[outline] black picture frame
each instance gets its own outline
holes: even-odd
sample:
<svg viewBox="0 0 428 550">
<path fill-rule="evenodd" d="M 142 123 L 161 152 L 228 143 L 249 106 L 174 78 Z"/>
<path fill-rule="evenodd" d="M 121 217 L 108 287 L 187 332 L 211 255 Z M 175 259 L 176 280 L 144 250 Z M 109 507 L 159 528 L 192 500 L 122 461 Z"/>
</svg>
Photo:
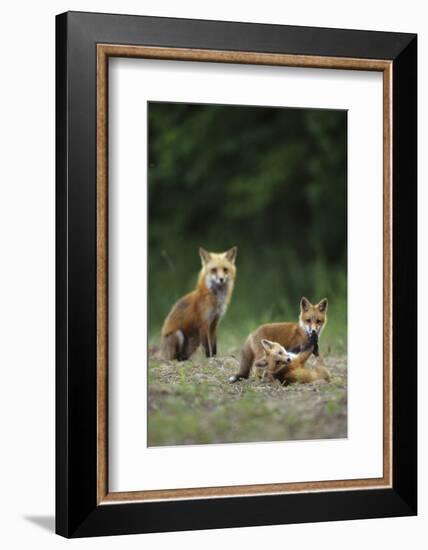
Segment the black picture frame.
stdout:
<svg viewBox="0 0 428 550">
<path fill-rule="evenodd" d="M 77 537 L 326 521 L 415 515 L 417 510 L 417 167 L 417 35 L 410 34 L 209 21 L 73 12 L 57 15 L 56 23 L 56 533 L 66 537 Z M 392 61 L 393 95 L 392 126 L 393 228 L 392 234 L 393 296 L 392 325 L 393 479 L 391 488 L 334 491 L 173 501 L 97 504 L 97 477 L 96 270 L 96 172 L 97 168 L 96 117 L 96 47 L 98 43 L 321 56 Z"/>
</svg>

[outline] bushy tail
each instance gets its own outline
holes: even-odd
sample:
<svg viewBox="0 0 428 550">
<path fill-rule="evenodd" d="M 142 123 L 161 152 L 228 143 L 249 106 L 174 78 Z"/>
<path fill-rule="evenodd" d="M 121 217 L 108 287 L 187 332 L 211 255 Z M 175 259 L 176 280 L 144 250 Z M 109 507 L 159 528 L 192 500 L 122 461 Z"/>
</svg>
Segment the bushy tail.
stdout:
<svg viewBox="0 0 428 550">
<path fill-rule="evenodd" d="M 316 368 L 315 366 L 315 371 L 317 374 L 317 379 L 322 379 L 328 382 L 332 381 L 331 380 L 330 373 L 327 368 L 326 368 L 323 366 L 317 366 Z"/>
</svg>

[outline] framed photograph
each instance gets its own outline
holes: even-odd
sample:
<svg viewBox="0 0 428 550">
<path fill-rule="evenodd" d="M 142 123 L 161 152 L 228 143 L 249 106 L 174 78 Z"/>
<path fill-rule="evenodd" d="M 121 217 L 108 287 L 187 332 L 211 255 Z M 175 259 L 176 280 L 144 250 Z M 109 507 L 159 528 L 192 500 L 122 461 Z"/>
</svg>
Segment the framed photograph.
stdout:
<svg viewBox="0 0 428 550">
<path fill-rule="evenodd" d="M 69 12 L 56 17 L 57 336 L 56 399 L 56 528 L 58 535 L 74 537 L 401 516 L 417 514 L 416 187 L 416 144 L 417 36 L 408 34 Z"/>
</svg>

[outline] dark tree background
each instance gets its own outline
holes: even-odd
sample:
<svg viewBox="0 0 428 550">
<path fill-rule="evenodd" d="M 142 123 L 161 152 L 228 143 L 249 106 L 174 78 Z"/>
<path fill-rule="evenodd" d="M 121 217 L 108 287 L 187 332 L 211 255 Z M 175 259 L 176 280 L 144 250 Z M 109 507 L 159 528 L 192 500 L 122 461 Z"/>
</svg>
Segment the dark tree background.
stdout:
<svg viewBox="0 0 428 550">
<path fill-rule="evenodd" d="M 179 296 L 193 288 L 200 265 L 198 246 L 214 251 L 223 251 L 234 245 L 239 247 L 237 262 L 238 272 L 234 296 L 229 310 L 221 326 L 220 342 L 234 343 L 262 322 L 277 320 L 293 320 L 297 318 L 301 295 L 315 301 L 327 296 L 329 300 L 328 344 L 342 349 L 346 348 L 347 183 L 347 115 L 345 111 L 164 103 L 149 103 L 149 307 L 150 337 L 155 342 L 163 319 Z"/>
</svg>

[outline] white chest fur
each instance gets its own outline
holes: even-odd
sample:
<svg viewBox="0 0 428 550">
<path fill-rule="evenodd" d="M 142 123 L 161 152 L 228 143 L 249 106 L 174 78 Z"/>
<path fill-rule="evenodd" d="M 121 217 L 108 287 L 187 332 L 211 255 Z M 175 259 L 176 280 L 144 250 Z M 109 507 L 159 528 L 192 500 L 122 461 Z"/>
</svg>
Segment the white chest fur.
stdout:
<svg viewBox="0 0 428 550">
<path fill-rule="evenodd" d="M 218 316 L 222 316 L 226 312 L 227 306 L 228 286 L 226 286 L 216 292 L 215 295 L 217 300 L 217 304 L 215 309 L 216 313 Z"/>
<path fill-rule="evenodd" d="M 227 307 L 228 303 L 227 299 L 229 290 L 227 285 L 222 286 L 224 287 L 211 288 L 211 291 L 215 299 L 213 302 L 212 307 L 209 308 L 207 312 L 207 321 L 210 322 L 214 321 L 214 319 L 219 318 L 225 314 Z"/>
</svg>

